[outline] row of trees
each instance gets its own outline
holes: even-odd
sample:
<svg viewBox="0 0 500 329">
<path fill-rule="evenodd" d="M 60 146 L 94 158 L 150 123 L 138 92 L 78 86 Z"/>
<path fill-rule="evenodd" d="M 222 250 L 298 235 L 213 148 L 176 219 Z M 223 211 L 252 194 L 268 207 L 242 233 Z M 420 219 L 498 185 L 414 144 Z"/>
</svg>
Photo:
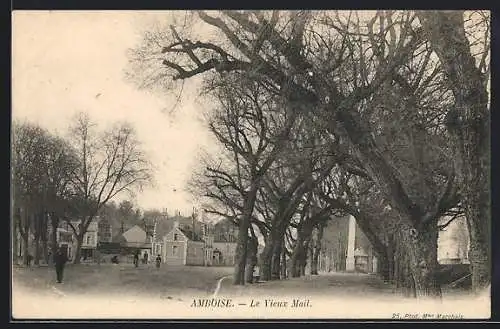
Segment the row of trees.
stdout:
<svg viewBox="0 0 500 329">
<path fill-rule="evenodd" d="M 287 265 L 293 275 L 301 275 L 307 258 L 315 268 L 324 224 L 335 214 L 352 214 L 380 256 L 383 276 L 396 281 L 406 292 L 415 296 L 439 296 L 441 292 L 436 280 L 438 220 L 446 215 L 466 214 L 471 243 L 470 256 L 474 289 L 480 289 L 490 283 L 489 118 L 489 19 L 486 12 L 438 11 L 387 11 L 367 12 L 305 11 L 231 11 L 211 12 L 199 11 L 186 14 L 184 24 L 172 24 L 167 31 L 147 32 L 143 44 L 131 51 L 130 72 L 141 86 L 162 86 L 172 90 L 178 86 L 175 82 L 197 77 L 204 82 L 204 92 L 216 104 L 207 116 L 210 130 L 221 148 L 221 153 L 205 157 L 205 168 L 193 178 L 193 188 L 209 201 L 208 211 L 233 219 L 239 228 L 234 284 L 244 284 L 258 260 L 263 279 L 279 279 Z M 196 23 L 212 32 L 210 42 L 190 28 Z M 257 258 L 255 229 L 265 238 L 265 249 Z M 287 253 L 292 264 L 285 264 Z"/>
<path fill-rule="evenodd" d="M 51 241 L 52 246 L 56 245 L 56 230 L 53 228 L 51 237 L 47 237 L 49 223 L 52 228 L 58 227 L 61 221 L 67 222 L 76 238 L 75 263 L 80 262 L 80 251 L 84 236 L 91 222 L 115 196 L 121 193 L 131 192 L 151 181 L 151 172 L 149 164 L 132 127 L 126 123 L 117 123 L 108 129 L 100 129 L 85 113 L 79 113 L 72 121 L 67 138 L 52 133 L 33 123 L 14 121 L 12 131 L 12 158 L 11 167 L 12 177 L 13 235 L 16 240 L 19 231 L 25 251 L 22 256 L 26 262 L 30 233 L 34 234 L 35 264 L 43 257 L 48 260 L 47 241 Z M 79 225 L 74 225 L 74 220 L 79 220 Z M 13 245 L 16 249 L 18 244 L 14 241 Z M 13 253 L 17 258 L 17 250 Z"/>
</svg>

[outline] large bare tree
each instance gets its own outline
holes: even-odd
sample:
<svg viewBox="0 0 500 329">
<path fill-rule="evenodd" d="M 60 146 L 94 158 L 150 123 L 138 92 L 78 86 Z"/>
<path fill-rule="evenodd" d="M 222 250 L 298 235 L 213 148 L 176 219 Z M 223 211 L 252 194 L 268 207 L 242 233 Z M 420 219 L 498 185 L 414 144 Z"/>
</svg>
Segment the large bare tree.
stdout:
<svg viewBox="0 0 500 329">
<path fill-rule="evenodd" d="M 489 74 L 489 42 L 490 38 L 489 19 L 487 12 L 476 12 L 467 14 L 475 27 L 482 25 L 482 29 L 466 30 L 466 14 L 462 11 L 446 11 L 444 12 L 419 12 L 418 17 L 428 36 L 430 45 L 439 59 L 442 70 L 446 76 L 448 89 L 453 92 L 454 102 L 449 108 L 447 115 L 447 128 L 453 144 L 454 154 L 453 161 L 462 187 L 463 203 L 467 220 L 471 243 L 469 256 L 471 260 L 473 287 L 480 290 L 491 283 L 491 220 L 490 187 L 490 141 Z M 472 41 L 479 38 L 479 42 Z"/>
<path fill-rule="evenodd" d="M 296 115 L 285 110 L 278 96 L 268 93 L 265 86 L 243 74 L 238 77 L 229 77 L 209 86 L 217 98 L 218 105 L 209 118 L 209 129 L 221 146 L 226 157 L 218 164 L 206 166 L 204 175 L 213 185 L 202 184 L 205 188 L 204 196 L 214 200 L 218 203 L 227 203 L 233 214 L 239 226 L 239 230 L 234 278 L 233 283 L 237 285 L 245 284 L 245 269 L 247 265 L 247 250 L 250 225 L 254 216 L 254 209 L 258 191 L 262 183 L 263 177 L 284 149 L 291 131 L 296 121 Z"/>
<path fill-rule="evenodd" d="M 134 129 L 127 123 L 117 123 L 109 129 L 100 132 L 87 114 L 79 113 L 74 119 L 71 129 L 70 141 L 75 150 L 78 157 L 79 164 L 72 176 L 73 200 L 72 205 L 74 213 L 78 218 L 78 224 L 74 225 L 75 217 L 66 219 L 72 229 L 77 241 L 74 262 L 79 264 L 81 247 L 84 236 L 89 226 L 104 205 L 120 193 L 133 193 L 135 189 L 140 188 L 151 181 L 151 168 L 149 162 L 142 150 Z"/>
<path fill-rule="evenodd" d="M 379 116 L 370 116 L 370 111 L 381 104 L 376 99 L 399 97 L 418 113 L 422 113 L 422 106 L 412 97 L 423 91 L 430 93 L 434 84 L 440 86 L 446 82 L 437 73 L 439 69 L 428 68 L 429 63 L 433 64 L 432 55 L 426 48 L 430 42 L 446 72 L 454 83 L 457 103 L 462 109 L 471 108 L 472 103 L 483 104 L 484 92 L 480 102 L 474 102 L 471 97 L 463 97 L 463 90 L 474 91 L 477 72 L 470 68 L 470 49 L 459 32 L 454 39 L 442 35 L 448 28 L 432 29 L 441 25 L 458 26 L 458 14 L 442 13 L 437 22 L 418 24 L 416 13 L 411 11 L 377 11 L 363 16 L 354 11 L 348 13 L 313 11 L 284 12 L 276 11 L 232 11 L 210 12 L 198 11 L 198 20 L 219 34 L 209 42 L 205 40 L 193 41 L 187 30 L 179 31 L 173 26 L 171 37 L 166 34 L 152 54 L 156 56 L 163 52 L 161 64 L 154 67 L 167 80 L 183 80 L 204 74 L 210 77 L 244 72 L 265 83 L 269 91 L 287 96 L 287 109 L 315 114 L 324 124 L 322 128 L 350 145 L 349 156 L 362 165 L 365 172 L 398 216 L 398 246 L 407 257 L 411 282 L 418 296 L 441 295 L 432 274 L 437 264 L 435 249 L 437 234 L 436 224 L 438 219 L 454 202 L 456 195 L 455 173 L 446 171 L 444 180 L 434 188 L 421 179 L 407 180 L 408 172 L 396 156 L 388 157 L 387 148 L 377 135 L 384 121 L 373 123 Z M 469 162 L 470 173 L 488 166 L 482 162 L 485 157 L 474 155 Z M 467 136 L 476 138 L 477 144 L 468 142 L 460 145 L 485 145 L 478 137 L 483 133 L 483 125 L 477 125 L 476 131 L 468 129 L 473 132 Z M 144 62 L 148 52 L 142 48 L 132 62 Z M 485 239 L 472 235 L 479 245 L 487 246 Z M 481 255 L 473 264 L 478 269 L 485 258 Z M 443 40 L 461 39 L 448 47 Z M 474 189 L 475 193 L 484 193 L 484 184 Z M 416 156 L 412 161 L 419 162 L 423 157 Z M 462 160 L 465 151 L 458 154 Z M 466 71 L 469 75 L 455 74 Z M 396 95 L 390 93 L 396 89 Z M 458 28 L 451 31 L 462 31 Z"/>
</svg>

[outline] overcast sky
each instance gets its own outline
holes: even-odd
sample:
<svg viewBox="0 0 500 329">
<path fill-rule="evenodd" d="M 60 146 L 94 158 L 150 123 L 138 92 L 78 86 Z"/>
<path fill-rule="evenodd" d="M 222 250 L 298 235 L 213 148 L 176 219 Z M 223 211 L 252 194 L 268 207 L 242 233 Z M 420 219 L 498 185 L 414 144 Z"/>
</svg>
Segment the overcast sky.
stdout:
<svg viewBox="0 0 500 329">
<path fill-rule="evenodd" d="M 173 99 L 139 90 L 123 79 L 123 71 L 127 62 L 126 51 L 140 40 L 141 30 L 154 14 L 143 12 L 72 12 L 38 11 L 18 12 L 13 13 L 13 54 L 12 58 L 13 96 L 13 119 L 25 119 L 59 133 L 66 133 L 69 120 L 77 111 L 86 111 L 103 126 L 117 120 L 127 120 L 135 126 L 139 137 L 156 168 L 156 186 L 139 193 L 133 202 L 143 208 L 168 208 L 170 213 L 177 209 L 185 213 L 190 212 L 193 206 L 190 196 L 184 189 L 195 162 L 197 152 L 201 147 L 207 148 L 208 134 L 195 115 L 199 109 L 191 96 L 185 98 L 174 116 L 169 114 Z"/>
</svg>

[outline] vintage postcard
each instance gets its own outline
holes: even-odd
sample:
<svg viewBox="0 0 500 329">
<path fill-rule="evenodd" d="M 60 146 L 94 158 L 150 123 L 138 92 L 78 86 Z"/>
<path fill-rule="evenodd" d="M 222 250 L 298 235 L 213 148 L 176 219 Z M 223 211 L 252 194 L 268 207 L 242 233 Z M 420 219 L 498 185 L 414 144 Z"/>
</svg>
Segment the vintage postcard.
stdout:
<svg viewBox="0 0 500 329">
<path fill-rule="evenodd" d="M 260 319 L 444 320 L 489 319 L 491 314 L 491 283 L 490 128 L 490 13 L 486 11 L 335 10 L 139 11 L 17 11 L 12 12 L 12 142 L 11 146 L 12 320 L 86 319 Z"/>
</svg>

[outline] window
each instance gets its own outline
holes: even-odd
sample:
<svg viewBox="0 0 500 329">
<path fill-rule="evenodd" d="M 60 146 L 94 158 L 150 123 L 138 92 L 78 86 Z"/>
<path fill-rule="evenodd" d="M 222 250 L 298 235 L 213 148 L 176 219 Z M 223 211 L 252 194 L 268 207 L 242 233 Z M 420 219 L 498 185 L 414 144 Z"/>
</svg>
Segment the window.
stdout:
<svg viewBox="0 0 500 329">
<path fill-rule="evenodd" d="M 174 234 L 174 241 L 177 241 L 178 239 L 178 234 Z"/>
<path fill-rule="evenodd" d="M 161 245 L 157 244 L 156 246 L 155 244 L 155 254 L 160 254 L 161 252 Z"/>
<path fill-rule="evenodd" d="M 87 237 L 87 244 L 88 244 L 92 243 L 90 242 L 91 240 L 91 236 L 89 234 Z"/>
<path fill-rule="evenodd" d="M 173 246 L 172 249 L 172 254 L 173 256 L 177 256 L 178 251 L 176 250 L 178 249 L 177 246 Z"/>
</svg>

